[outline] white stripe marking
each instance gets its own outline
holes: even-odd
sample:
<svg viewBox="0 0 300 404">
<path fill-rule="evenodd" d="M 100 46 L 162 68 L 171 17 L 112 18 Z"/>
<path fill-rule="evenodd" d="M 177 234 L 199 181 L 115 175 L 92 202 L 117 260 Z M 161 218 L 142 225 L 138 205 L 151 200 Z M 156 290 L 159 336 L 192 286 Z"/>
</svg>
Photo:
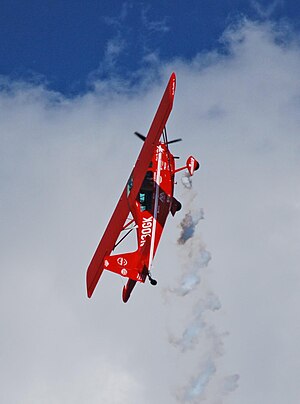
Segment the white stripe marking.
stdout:
<svg viewBox="0 0 300 404">
<path fill-rule="evenodd" d="M 156 230 L 158 203 L 160 179 L 161 164 L 162 156 L 162 152 L 163 150 L 161 146 L 158 147 L 159 152 L 158 159 L 158 167 L 156 175 L 156 181 L 155 197 L 154 214 L 154 218 L 152 230 L 151 240 L 150 251 L 149 260 L 148 271 L 152 270 L 151 269 L 153 259 L 154 251 L 155 234 Z"/>
</svg>

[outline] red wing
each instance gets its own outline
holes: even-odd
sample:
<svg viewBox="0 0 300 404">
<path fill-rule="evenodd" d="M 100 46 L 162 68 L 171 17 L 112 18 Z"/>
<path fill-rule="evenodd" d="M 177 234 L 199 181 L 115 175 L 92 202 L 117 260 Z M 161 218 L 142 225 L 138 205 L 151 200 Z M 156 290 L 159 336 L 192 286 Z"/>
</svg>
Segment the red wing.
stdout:
<svg viewBox="0 0 300 404">
<path fill-rule="evenodd" d="M 126 185 L 101 240 L 88 267 L 86 280 L 87 282 L 87 291 L 88 297 L 91 297 L 101 275 L 104 269 L 103 261 L 105 256 L 110 255 L 116 243 L 118 237 L 122 229 L 130 211 L 131 204 L 134 203 L 142 184 L 154 152 L 172 109 L 176 84 L 176 78 L 175 73 L 172 73 L 165 91 L 152 123 L 131 175 L 133 182 L 132 190 L 127 198 L 127 183 Z"/>
<path fill-rule="evenodd" d="M 110 254 L 114 247 L 128 215 L 129 213 L 129 207 L 127 199 L 126 190 L 126 186 L 110 220 L 99 244 L 89 265 L 87 272 L 86 280 L 87 284 L 87 293 L 88 297 L 91 297 L 101 275 L 104 269 L 103 261 L 105 256 Z"/>
<path fill-rule="evenodd" d="M 172 73 L 167 86 L 149 130 L 146 139 L 139 155 L 132 173 L 133 179 L 133 186 L 128 199 L 130 205 L 134 202 L 140 189 L 153 155 L 158 144 L 162 133 L 172 109 L 176 85 L 176 78 L 175 73 Z"/>
</svg>

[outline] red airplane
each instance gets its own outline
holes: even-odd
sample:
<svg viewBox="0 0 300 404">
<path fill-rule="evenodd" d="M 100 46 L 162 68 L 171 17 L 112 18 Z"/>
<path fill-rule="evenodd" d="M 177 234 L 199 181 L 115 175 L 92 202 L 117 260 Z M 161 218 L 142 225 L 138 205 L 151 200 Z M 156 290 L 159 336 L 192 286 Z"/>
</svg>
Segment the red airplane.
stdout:
<svg viewBox="0 0 300 404">
<path fill-rule="evenodd" d="M 127 302 L 137 281 L 144 283 L 147 277 L 152 285 L 158 284 L 151 276 L 150 272 L 152 264 L 167 217 L 170 212 L 174 216 L 177 211 L 181 209 L 181 203 L 173 196 L 174 188 L 175 173 L 186 168 L 191 176 L 199 168 L 199 164 L 195 158 L 191 156 L 187 159 L 185 167 L 175 169 L 175 158 L 169 150 L 168 145 L 182 139 L 168 141 L 165 126 L 172 109 L 176 85 L 176 75 L 172 73 L 156 114 L 146 137 L 136 132 L 135 134 L 144 141 L 144 143 L 135 165 L 102 238 L 95 252 L 87 271 L 87 296 L 91 297 L 104 269 L 118 274 L 129 279 L 123 289 L 122 297 L 124 302 Z M 120 254 L 111 255 L 114 250 L 134 228 L 136 230 L 138 247 L 136 251 Z M 122 231 L 126 231 L 125 235 L 121 236 Z"/>
</svg>

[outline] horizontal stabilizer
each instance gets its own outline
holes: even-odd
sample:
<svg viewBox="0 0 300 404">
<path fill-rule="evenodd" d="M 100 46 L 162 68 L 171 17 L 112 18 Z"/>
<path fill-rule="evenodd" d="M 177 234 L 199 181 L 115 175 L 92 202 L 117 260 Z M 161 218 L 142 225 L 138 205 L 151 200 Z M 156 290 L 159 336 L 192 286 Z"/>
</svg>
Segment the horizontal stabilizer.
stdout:
<svg viewBox="0 0 300 404">
<path fill-rule="evenodd" d="M 145 282 L 146 277 L 148 273 L 142 273 L 138 270 L 140 262 L 139 252 L 133 252 L 129 253 L 120 254 L 116 255 L 106 256 L 104 260 L 104 269 L 105 269 L 118 274 L 124 277 L 130 278 L 132 280 L 141 282 Z"/>
</svg>

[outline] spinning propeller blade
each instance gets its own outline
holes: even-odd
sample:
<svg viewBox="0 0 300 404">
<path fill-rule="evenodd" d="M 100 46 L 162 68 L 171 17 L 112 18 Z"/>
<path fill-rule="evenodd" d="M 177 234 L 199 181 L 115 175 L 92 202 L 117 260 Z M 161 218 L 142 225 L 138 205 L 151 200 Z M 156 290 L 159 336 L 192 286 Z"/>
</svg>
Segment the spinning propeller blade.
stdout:
<svg viewBox="0 0 300 404">
<path fill-rule="evenodd" d="M 147 140 L 146 139 L 146 137 L 140 133 L 136 131 L 133 133 L 143 141 Z M 183 140 L 181 138 L 177 138 L 179 139 L 176 139 L 165 142 L 165 144 L 170 144 L 175 143 Z"/>
<path fill-rule="evenodd" d="M 183 138 L 179 138 L 177 139 L 171 140 L 166 142 L 165 144 L 170 144 L 175 143 L 183 140 L 181 139 Z"/>
<path fill-rule="evenodd" d="M 146 137 L 138 132 L 137 131 L 133 133 L 143 141 L 147 140 L 146 139 Z"/>
</svg>

